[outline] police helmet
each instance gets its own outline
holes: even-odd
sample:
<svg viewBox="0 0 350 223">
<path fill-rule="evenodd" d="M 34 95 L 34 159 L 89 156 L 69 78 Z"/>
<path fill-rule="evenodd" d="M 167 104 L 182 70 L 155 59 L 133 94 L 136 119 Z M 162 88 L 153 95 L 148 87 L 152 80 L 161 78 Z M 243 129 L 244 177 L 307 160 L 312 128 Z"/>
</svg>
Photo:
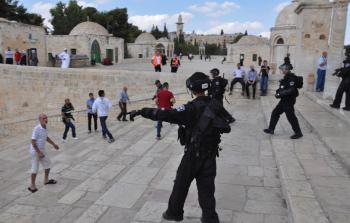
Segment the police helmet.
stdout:
<svg viewBox="0 0 350 223">
<path fill-rule="evenodd" d="M 211 85 L 211 82 L 209 77 L 203 73 L 201 72 L 196 72 L 190 76 L 186 81 L 186 87 L 190 89 L 192 91 L 205 91 L 209 89 Z"/>
<path fill-rule="evenodd" d="M 220 73 L 219 69 L 215 68 L 211 70 L 210 69 L 210 73 L 214 76 L 218 76 Z"/>
<path fill-rule="evenodd" d="M 280 71 L 281 70 L 287 70 L 289 71 L 293 70 L 293 66 L 289 63 L 286 63 L 279 66 Z"/>
</svg>

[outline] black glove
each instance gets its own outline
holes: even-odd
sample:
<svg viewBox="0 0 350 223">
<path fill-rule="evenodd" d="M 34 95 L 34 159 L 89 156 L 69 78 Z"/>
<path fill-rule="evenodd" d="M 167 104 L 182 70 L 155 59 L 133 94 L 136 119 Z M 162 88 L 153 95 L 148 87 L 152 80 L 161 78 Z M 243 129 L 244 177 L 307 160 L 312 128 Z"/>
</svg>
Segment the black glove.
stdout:
<svg viewBox="0 0 350 223">
<path fill-rule="evenodd" d="M 130 112 L 130 121 L 134 121 L 134 118 L 137 116 L 141 115 L 141 111 L 139 110 L 134 110 Z"/>
<path fill-rule="evenodd" d="M 277 99 L 281 98 L 280 94 L 278 93 L 276 93 L 275 96 Z"/>
</svg>

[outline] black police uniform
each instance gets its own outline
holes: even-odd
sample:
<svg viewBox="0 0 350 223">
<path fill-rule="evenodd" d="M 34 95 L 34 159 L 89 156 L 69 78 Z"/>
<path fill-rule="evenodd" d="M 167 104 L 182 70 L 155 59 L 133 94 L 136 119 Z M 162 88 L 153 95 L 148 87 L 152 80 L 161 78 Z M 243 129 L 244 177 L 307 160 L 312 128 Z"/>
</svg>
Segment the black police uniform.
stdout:
<svg viewBox="0 0 350 223">
<path fill-rule="evenodd" d="M 345 107 L 344 108 L 345 110 L 349 110 L 350 112 L 350 67 L 347 67 L 342 69 L 342 73 L 341 76 L 342 80 L 337 90 L 335 98 L 332 105 L 331 106 L 335 108 L 340 108 L 340 106 L 344 92 L 346 93 Z"/>
<path fill-rule="evenodd" d="M 219 76 L 215 77 L 214 77 L 211 82 L 211 88 L 209 92 L 209 93 L 213 99 L 214 98 L 223 104 L 224 95 L 225 93 L 226 87 L 228 84 L 228 80 Z"/>
<path fill-rule="evenodd" d="M 280 98 L 281 100 L 272 112 L 270 121 L 269 130 L 274 131 L 281 114 L 285 113 L 288 120 L 292 127 L 296 135 L 302 135 L 298 120 L 295 114 L 294 107 L 295 101 L 296 103 L 296 98 L 299 94 L 298 90 L 296 86 L 298 81 L 298 79 L 296 75 L 290 72 L 291 73 L 286 74 L 282 80 L 280 80 L 280 84 L 279 88 L 276 92 L 276 98 Z"/>
</svg>

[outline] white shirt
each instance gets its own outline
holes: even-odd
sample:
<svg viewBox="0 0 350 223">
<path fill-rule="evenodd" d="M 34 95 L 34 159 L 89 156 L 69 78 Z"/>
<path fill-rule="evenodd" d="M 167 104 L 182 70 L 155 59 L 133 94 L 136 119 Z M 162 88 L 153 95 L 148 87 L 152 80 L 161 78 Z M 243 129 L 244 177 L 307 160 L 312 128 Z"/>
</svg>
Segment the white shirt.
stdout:
<svg viewBox="0 0 350 223">
<path fill-rule="evenodd" d="M 45 154 L 46 150 L 45 151 L 45 146 L 48 135 L 47 129 L 42 127 L 41 124 L 37 124 L 39 125 L 35 126 L 32 132 L 32 140 L 36 140 L 36 144 L 39 150 Z M 35 155 L 36 151 L 31 143 L 30 146 L 30 153 Z"/>
<path fill-rule="evenodd" d="M 11 50 L 6 50 L 5 53 L 5 58 L 13 58 L 14 54 L 15 53 Z"/>
<path fill-rule="evenodd" d="M 321 56 L 318 62 L 318 69 L 323 70 L 327 70 L 327 58 L 323 56 Z M 326 64 L 322 65 L 320 64 L 324 63 L 326 62 Z"/>
<path fill-rule="evenodd" d="M 61 64 L 61 68 L 69 68 L 70 62 L 70 55 L 68 53 L 64 52 L 63 51 L 60 55 L 59 53 L 59 58 L 60 58 L 62 62 Z"/>
<path fill-rule="evenodd" d="M 110 109 L 112 108 L 112 104 L 110 100 L 108 98 L 104 97 L 98 97 L 94 102 L 92 108 L 93 113 L 98 113 L 98 117 L 103 117 L 108 116 L 109 110 Z"/>
<path fill-rule="evenodd" d="M 238 69 L 236 68 L 233 72 L 233 76 L 236 78 L 241 78 L 245 75 L 245 71 L 241 68 L 242 69 Z"/>
</svg>

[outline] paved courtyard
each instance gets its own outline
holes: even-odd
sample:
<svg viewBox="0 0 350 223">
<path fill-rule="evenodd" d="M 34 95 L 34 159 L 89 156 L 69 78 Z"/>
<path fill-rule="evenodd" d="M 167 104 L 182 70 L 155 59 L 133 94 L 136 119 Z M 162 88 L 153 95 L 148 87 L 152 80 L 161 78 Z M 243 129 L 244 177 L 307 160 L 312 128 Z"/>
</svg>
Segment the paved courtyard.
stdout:
<svg viewBox="0 0 350 223">
<path fill-rule="evenodd" d="M 60 140 L 63 129 L 50 131 L 50 135 L 60 146 L 60 151 L 54 151 L 47 145 L 53 163 L 52 176 L 58 181 L 58 185 L 42 186 L 42 168 L 38 177 L 39 191 L 33 194 L 28 193 L 30 161 L 28 149 L 31 132 L 13 138 L 2 139 L 0 146 L 0 222 L 9 223 L 39 222 L 62 223 L 80 222 L 118 223 L 165 222 L 160 216 L 166 209 L 177 167 L 184 151 L 177 141 L 177 125 L 164 124 L 163 139 L 159 141 L 155 139 L 156 131 L 154 122 L 137 117 L 134 123 L 117 122 L 114 116 L 109 118 L 110 129 L 116 139 L 115 143 L 109 144 L 101 138 L 100 133 L 88 134 L 85 122 L 77 123 L 79 141 L 68 138 L 68 143 L 62 144 Z M 262 129 L 266 127 L 271 111 L 278 101 L 272 96 L 250 100 L 241 97 L 238 91 L 228 98 L 230 104 L 224 104 L 237 120 L 232 126 L 231 134 L 223 135 L 221 146 L 223 150 L 217 160 L 218 166 L 216 182 L 216 194 L 217 208 L 221 221 L 225 223 L 285 223 L 289 222 L 308 223 L 348 223 L 350 216 L 350 180 L 346 162 L 349 152 L 349 147 L 346 140 L 349 135 L 350 125 L 321 106 L 305 94 L 299 96 L 296 108 L 304 135 L 303 139 L 292 141 L 288 138 L 293 132 L 283 115 L 273 137 L 263 134 Z M 185 222 L 191 223 L 200 222 L 201 211 L 197 199 L 197 190 L 194 182 L 190 190 L 185 206 Z M 205 71 L 218 64 L 194 61 L 194 64 Z M 190 99 L 189 95 L 178 95 L 178 105 Z M 218 65 L 220 69 L 229 71 L 232 65 Z M 272 90 L 276 84 L 271 83 Z"/>
</svg>

